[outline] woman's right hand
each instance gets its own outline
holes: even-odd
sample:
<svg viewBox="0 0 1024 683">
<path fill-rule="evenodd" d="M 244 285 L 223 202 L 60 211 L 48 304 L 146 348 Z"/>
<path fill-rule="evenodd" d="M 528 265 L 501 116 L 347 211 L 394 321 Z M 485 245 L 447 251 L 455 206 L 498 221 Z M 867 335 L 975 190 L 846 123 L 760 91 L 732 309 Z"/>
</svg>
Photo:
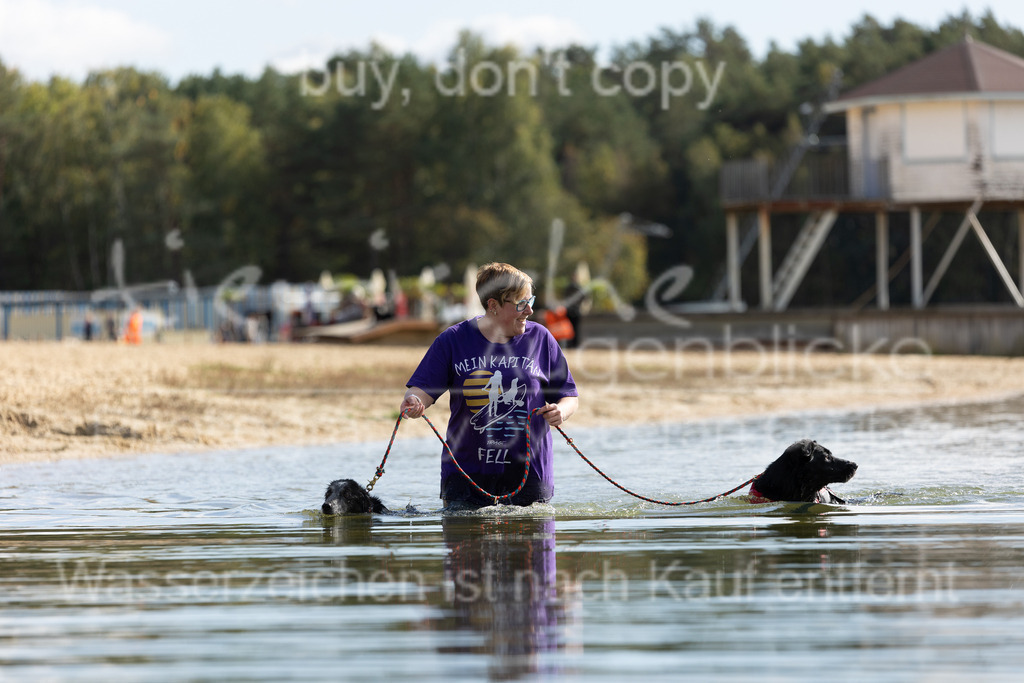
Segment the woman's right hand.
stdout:
<svg viewBox="0 0 1024 683">
<path fill-rule="evenodd" d="M 415 419 L 421 417 L 425 410 L 425 406 L 418 396 L 409 392 L 404 398 L 400 408 L 400 412 L 407 417 Z"/>
</svg>

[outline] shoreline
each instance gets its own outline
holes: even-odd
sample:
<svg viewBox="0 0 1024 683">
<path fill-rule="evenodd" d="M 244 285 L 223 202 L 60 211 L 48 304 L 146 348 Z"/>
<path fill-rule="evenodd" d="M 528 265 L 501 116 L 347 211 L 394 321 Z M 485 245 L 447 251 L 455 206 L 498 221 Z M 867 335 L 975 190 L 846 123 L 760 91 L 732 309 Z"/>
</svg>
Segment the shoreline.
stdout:
<svg viewBox="0 0 1024 683">
<path fill-rule="evenodd" d="M 318 445 L 359 441 L 387 441 L 394 428 L 405 383 L 426 347 L 346 346 L 303 344 L 246 345 L 201 343 L 153 344 L 132 347 L 115 344 L 72 342 L 4 342 L 0 344 L 0 464 L 150 453 L 185 453 L 262 447 Z M 835 410 L 850 411 L 997 401 L 1024 394 L 1024 358 L 952 356 L 870 356 L 829 353 L 801 353 L 782 358 L 752 351 L 712 352 L 621 351 L 604 348 L 566 352 L 581 395 L 580 411 L 566 424 L 567 432 L 597 426 L 682 423 L 718 418 L 766 417 Z M 442 433 L 449 414 L 443 397 L 427 414 Z M 403 422 L 402 435 L 435 438 L 426 423 Z"/>
</svg>

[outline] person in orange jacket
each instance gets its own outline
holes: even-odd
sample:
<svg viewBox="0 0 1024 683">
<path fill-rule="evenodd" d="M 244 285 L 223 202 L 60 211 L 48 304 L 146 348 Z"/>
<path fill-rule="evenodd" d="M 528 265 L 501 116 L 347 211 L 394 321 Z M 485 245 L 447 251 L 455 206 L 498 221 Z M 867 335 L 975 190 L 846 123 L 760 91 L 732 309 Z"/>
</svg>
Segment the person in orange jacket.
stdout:
<svg viewBox="0 0 1024 683">
<path fill-rule="evenodd" d="M 128 319 L 124 337 L 124 341 L 129 344 L 138 345 L 142 343 L 142 334 L 143 318 L 140 306 L 136 306 Z"/>
</svg>

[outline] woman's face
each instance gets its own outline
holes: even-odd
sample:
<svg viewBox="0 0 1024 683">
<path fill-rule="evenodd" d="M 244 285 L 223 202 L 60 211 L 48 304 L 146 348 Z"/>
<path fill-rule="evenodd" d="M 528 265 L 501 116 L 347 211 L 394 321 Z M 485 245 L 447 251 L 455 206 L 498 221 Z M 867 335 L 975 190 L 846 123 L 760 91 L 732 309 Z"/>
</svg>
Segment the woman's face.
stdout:
<svg viewBox="0 0 1024 683">
<path fill-rule="evenodd" d="M 524 332 L 527 319 L 533 314 L 533 307 L 529 301 L 533 296 L 532 291 L 528 289 L 517 294 L 514 298 L 505 301 L 498 306 L 496 320 L 502 332 L 509 336 L 516 336 Z M 518 306 L 522 306 L 522 310 L 517 310 Z"/>
</svg>

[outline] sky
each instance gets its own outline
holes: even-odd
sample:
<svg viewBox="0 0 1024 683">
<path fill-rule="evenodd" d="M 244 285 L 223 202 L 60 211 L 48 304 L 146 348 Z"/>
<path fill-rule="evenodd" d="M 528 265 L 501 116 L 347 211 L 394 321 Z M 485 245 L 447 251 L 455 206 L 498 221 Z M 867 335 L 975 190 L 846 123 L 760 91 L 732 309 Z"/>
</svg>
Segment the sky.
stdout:
<svg viewBox="0 0 1024 683">
<path fill-rule="evenodd" d="M 259 75 L 268 65 L 285 72 L 322 67 L 330 55 L 350 49 L 365 49 L 374 41 L 397 53 L 413 53 L 425 61 L 444 64 L 461 28 L 481 34 L 490 45 L 515 44 L 527 51 L 537 46 L 554 48 L 576 43 L 596 48 L 604 58 L 616 47 L 648 39 L 664 26 L 679 31 L 692 29 L 700 18 L 708 18 L 718 27 L 732 26 L 745 38 L 754 55 L 762 56 L 772 42 L 790 51 L 804 38 L 843 40 L 853 24 L 869 13 L 885 25 L 898 17 L 927 28 L 937 27 L 946 17 L 968 11 L 977 18 L 990 8 L 1001 24 L 1024 29 L 1024 3 L 1019 0 L 856 0 L 840 3 L 817 0 L 718 0 L 711 2 L 660 0 L 519 1 L 495 3 L 463 0 L 357 1 L 325 0 L 0 0 L 0 61 L 30 80 L 46 80 L 55 74 L 81 81 L 90 70 L 122 66 L 160 72 L 174 82 L 191 74 L 209 75 L 216 68 L 227 74 Z"/>
</svg>

